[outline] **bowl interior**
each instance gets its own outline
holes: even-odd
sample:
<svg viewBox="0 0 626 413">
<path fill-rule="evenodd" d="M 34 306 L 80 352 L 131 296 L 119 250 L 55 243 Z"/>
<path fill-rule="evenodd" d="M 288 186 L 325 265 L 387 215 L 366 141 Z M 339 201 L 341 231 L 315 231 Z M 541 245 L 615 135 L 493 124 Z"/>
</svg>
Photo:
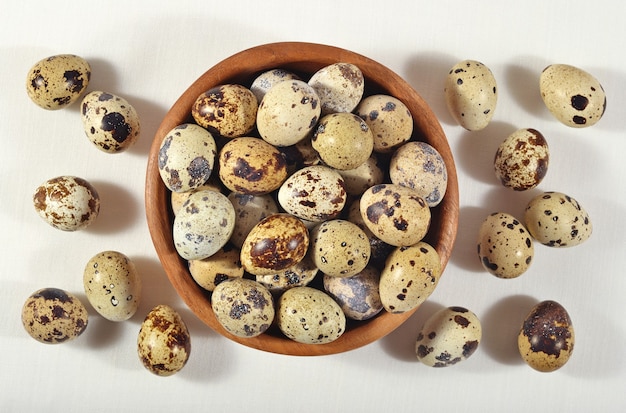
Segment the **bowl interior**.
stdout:
<svg viewBox="0 0 626 413">
<path fill-rule="evenodd" d="M 237 83 L 248 86 L 261 71 L 277 68 L 287 69 L 303 75 L 310 75 L 324 66 L 339 62 L 353 63 L 362 71 L 366 80 L 366 94 L 385 93 L 400 99 L 412 113 L 414 121 L 414 135 L 412 139 L 425 141 L 437 149 L 444 159 L 448 170 L 448 182 L 446 194 L 442 202 L 432 210 L 432 220 L 430 230 L 425 240 L 437 250 L 444 269 L 451 254 L 457 231 L 459 202 L 458 197 L 458 184 L 454 160 L 444 133 L 438 120 L 430 108 L 414 89 L 395 73 L 377 62 L 356 53 L 336 47 L 311 43 L 287 42 L 262 45 L 238 53 L 217 64 L 206 72 L 187 89 L 169 110 L 156 133 L 151 147 L 147 168 L 145 201 L 147 220 L 153 243 L 162 265 L 171 283 L 186 304 L 203 322 L 223 336 L 244 345 L 269 352 L 292 355 L 322 355 L 343 352 L 366 345 L 388 334 L 404 322 L 415 310 L 400 314 L 393 314 L 382 311 L 378 316 L 366 321 L 349 321 L 346 331 L 340 338 L 330 343 L 318 345 L 301 344 L 284 337 L 279 332 L 271 331 L 253 338 L 243 338 L 232 335 L 221 326 L 212 312 L 209 293 L 196 284 L 188 272 L 187 263 L 176 253 L 172 236 L 173 215 L 171 211 L 169 192 L 161 180 L 158 169 L 158 153 L 161 141 L 168 132 L 179 124 L 192 121 L 191 110 L 193 103 L 200 94 L 217 85 L 228 83 Z"/>
</svg>

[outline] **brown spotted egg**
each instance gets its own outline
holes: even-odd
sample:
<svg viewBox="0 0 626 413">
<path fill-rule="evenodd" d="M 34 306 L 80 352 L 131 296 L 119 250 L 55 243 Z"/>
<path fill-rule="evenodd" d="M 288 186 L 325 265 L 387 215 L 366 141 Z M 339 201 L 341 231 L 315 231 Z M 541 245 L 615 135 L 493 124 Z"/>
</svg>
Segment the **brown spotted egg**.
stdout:
<svg viewBox="0 0 626 413">
<path fill-rule="evenodd" d="M 324 67 L 313 74 L 307 83 L 313 88 L 320 98 L 322 115 L 340 112 L 352 112 L 360 101 L 363 95 L 365 82 L 361 71 L 355 64 L 338 62 Z"/>
<path fill-rule="evenodd" d="M 89 64 L 84 58 L 70 54 L 62 54 L 48 57 L 39 61 L 29 70 L 26 81 L 26 90 L 30 99 L 41 108 L 49 110 L 57 110 L 68 106 L 78 100 L 89 84 L 91 73 L 91 68 Z"/>
<path fill-rule="evenodd" d="M 251 84 L 250 89 L 256 97 L 258 102 L 261 102 L 266 92 L 276 84 L 285 80 L 300 80 L 299 76 L 284 69 L 278 68 L 263 72 L 256 77 Z"/>
<path fill-rule="evenodd" d="M 496 152 L 494 162 L 494 167 L 496 176 L 505 187 L 518 191 L 524 191 L 536 187 L 543 179 L 547 173 L 549 162 L 549 150 L 548 145 L 543 135 L 538 131 L 531 128 L 518 130 L 510 135 L 501 143 Z"/>
<path fill-rule="evenodd" d="M 524 221 L 532 237 L 542 244 L 552 247 L 567 247 L 579 245 L 585 241 L 591 236 L 593 228 L 590 218 L 586 210 L 581 206 L 577 200 L 561 192 L 545 192 L 534 197 L 528 204 L 524 213 Z"/>
<path fill-rule="evenodd" d="M 324 163 L 329 166 L 338 170 L 348 170 L 356 168 L 365 162 L 372 153 L 374 142 L 373 134 L 363 119 L 351 113 L 342 112 L 329 114 L 321 118 L 317 127 L 311 139 L 312 146 L 317 152 Z"/>
<path fill-rule="evenodd" d="M 324 274 L 323 283 L 325 291 L 339 304 L 347 318 L 360 321 L 367 320 L 375 316 L 381 312 L 383 308 L 379 292 L 379 286 L 380 272 L 373 267 L 368 266 L 361 272 L 350 277 L 335 277 Z"/>
<path fill-rule="evenodd" d="M 415 351 L 418 360 L 429 367 L 446 367 L 454 365 L 469 358 L 477 349 L 482 337 L 482 327 L 478 317 L 471 311 L 461 306 L 453 306 L 441 310 L 430 316 L 417 336 Z"/>
<path fill-rule="evenodd" d="M 140 122 L 138 113 L 135 109 L 126 99 L 113 94 L 100 91 L 94 91 L 89 93 L 83 98 L 81 106 L 81 118 L 86 136 L 97 148 L 106 153 L 119 153 L 125 151 L 136 142 L 140 134 Z"/>
<path fill-rule="evenodd" d="M 253 129 L 257 117 L 258 103 L 256 97 L 248 88 L 237 84 L 225 84 L 216 86 L 198 96 L 192 107 L 192 115 L 197 124 L 217 134 L 227 138 L 232 138 L 245 135 Z"/>
<path fill-rule="evenodd" d="M 382 169 L 378 157 L 373 153 L 368 159 L 356 168 L 348 170 L 337 170 L 344 180 L 346 191 L 349 195 L 359 196 L 363 194 L 363 192 L 372 186 L 383 183 L 385 176 L 385 174 Z"/>
<path fill-rule="evenodd" d="M 274 274 L 256 276 L 256 281 L 262 284 L 274 294 L 280 294 L 288 289 L 300 286 L 306 286 L 312 282 L 316 277 L 319 271 L 310 254 L 306 254 L 304 258 L 295 265 Z"/>
<path fill-rule="evenodd" d="M 396 247 L 388 244 L 375 236 L 365 223 L 360 211 L 360 199 L 356 198 L 349 206 L 347 212 L 347 219 L 361 228 L 369 240 L 371 253 L 370 258 L 370 264 L 379 269 L 383 267 L 388 256 Z"/>
<path fill-rule="evenodd" d="M 72 176 L 60 176 L 48 180 L 38 187 L 33 196 L 33 203 L 36 211 L 45 221 L 53 227 L 65 231 L 74 231 L 86 228 L 94 222 L 100 212 L 100 198 L 94 186 L 84 179 Z"/>
<path fill-rule="evenodd" d="M 534 246 L 531 236 L 523 223 L 508 213 L 497 212 L 489 215 L 482 223 L 479 230 L 477 248 L 478 256 L 485 270 L 498 277 L 508 279 L 518 277 L 528 270 L 534 256 Z"/>
<path fill-rule="evenodd" d="M 216 182 L 216 180 L 219 181 L 219 179 L 214 179 L 216 175 L 212 175 L 212 177 L 204 184 L 196 188 L 189 191 L 183 192 L 170 192 L 170 203 L 172 210 L 173 214 L 176 215 L 181 206 L 185 203 L 189 196 L 196 192 L 204 190 L 211 190 L 221 192 L 222 188 L 221 186 L 221 182 Z"/>
<path fill-rule="evenodd" d="M 232 191 L 228 196 L 235 210 L 236 220 L 233 233 L 229 241 L 240 249 L 245 239 L 253 227 L 260 221 L 268 216 L 279 212 L 277 204 L 272 196 L 268 194 L 264 195 L 256 195 L 240 194 Z"/>
<path fill-rule="evenodd" d="M 43 288 L 30 295 L 24 303 L 21 316 L 22 324 L 29 335 L 39 342 L 49 344 L 56 344 L 74 340 L 84 332 L 88 323 L 88 313 L 85 307 L 77 297 L 61 289 L 55 288 Z"/>
<path fill-rule="evenodd" d="M 460 126 L 470 131 L 476 131 L 484 129 L 490 122 L 494 114 L 498 97 L 496 81 L 490 69 L 482 63 L 474 60 L 465 60 L 458 63 L 450 69 L 445 81 L 444 91 L 446 103 L 450 113 Z"/>
<path fill-rule="evenodd" d="M 158 376 L 170 376 L 180 371 L 186 364 L 189 358 L 191 349 L 191 338 L 187 327 L 183 319 L 178 312 L 168 305 L 157 305 L 147 315 L 141 325 L 137 340 L 137 348 L 139 359 L 147 370 Z"/>
<path fill-rule="evenodd" d="M 366 234 L 355 224 L 349 221 L 340 219 L 333 219 L 321 223 L 315 226 L 310 233 L 311 245 L 310 252 L 316 266 L 324 274 L 337 277 L 349 277 L 361 272 L 368 264 L 371 252 L 369 241 Z"/>
<path fill-rule="evenodd" d="M 240 249 L 233 247 L 229 242 L 213 255 L 207 258 L 200 260 L 189 260 L 188 265 L 189 271 L 194 281 L 204 289 L 208 291 L 213 291 L 216 286 L 227 279 L 243 277 L 244 271 L 240 259 Z"/>
<path fill-rule="evenodd" d="M 570 65 L 562 64 L 554 64 L 545 68 L 540 76 L 539 85 L 541 96 L 546 106 L 556 119 L 567 126 L 577 128 L 582 128 L 592 126 L 600 120 L 606 109 L 606 97 L 604 89 L 597 79 L 586 71 Z"/>
<path fill-rule="evenodd" d="M 411 113 L 403 102 L 392 96 L 381 94 L 376 94 L 363 98 L 355 110 L 355 113 L 365 121 L 372 131 L 374 142 L 373 151 L 380 153 L 391 153 L 398 147 L 411 138 L 413 131 L 413 119 Z"/>
</svg>

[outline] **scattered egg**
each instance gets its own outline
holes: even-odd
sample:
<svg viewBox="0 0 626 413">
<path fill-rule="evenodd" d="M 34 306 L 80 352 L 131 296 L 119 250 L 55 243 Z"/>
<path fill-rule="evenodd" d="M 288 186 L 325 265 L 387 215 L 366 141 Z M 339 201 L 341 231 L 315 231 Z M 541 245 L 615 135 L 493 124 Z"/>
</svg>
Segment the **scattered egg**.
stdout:
<svg viewBox="0 0 626 413">
<path fill-rule="evenodd" d="M 510 135 L 501 143 L 496 152 L 494 163 L 495 174 L 503 186 L 518 191 L 523 191 L 534 188 L 541 183 L 547 172 L 549 163 L 549 150 L 547 142 L 542 134 L 535 129 L 529 128 L 518 130 Z"/>
</svg>

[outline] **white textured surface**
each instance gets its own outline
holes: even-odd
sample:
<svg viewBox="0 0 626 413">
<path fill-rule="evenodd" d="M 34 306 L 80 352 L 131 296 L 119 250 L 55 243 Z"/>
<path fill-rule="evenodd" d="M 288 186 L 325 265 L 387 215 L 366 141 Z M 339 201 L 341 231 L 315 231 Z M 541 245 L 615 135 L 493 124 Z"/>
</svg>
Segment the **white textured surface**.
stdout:
<svg viewBox="0 0 626 413">
<path fill-rule="evenodd" d="M 0 141 L 1 145 L 0 248 L 0 410 L 5 411 L 136 411 L 399 411 L 621 411 L 624 407 L 626 325 L 624 321 L 626 200 L 625 175 L 626 131 L 626 56 L 624 52 L 626 2 L 613 1 L 482 1 L 392 2 L 320 0 L 314 3 L 267 1 L 194 1 L 158 2 L 140 0 L 125 2 L 3 2 L 0 18 Z M 143 196 L 146 159 L 151 139 L 167 109 L 189 84 L 212 65 L 234 53 L 259 44 L 287 40 L 309 41 L 344 47 L 377 60 L 403 76 L 429 102 L 440 119 L 454 151 L 460 180 L 461 217 L 457 244 L 447 270 L 431 299 L 401 328 L 380 341 L 348 353 L 325 357 L 301 358 L 268 354 L 233 343 L 207 329 L 182 303 L 169 284 L 152 247 L 144 215 Z M 574 197 L 589 211 L 595 230 L 589 242 L 571 249 L 555 250 L 538 245 L 531 270 L 516 280 L 499 280 L 482 271 L 476 257 L 475 239 L 481 219 L 497 209 L 520 216 L 530 194 L 510 192 L 498 184 L 491 169 L 496 147 L 508 134 L 521 127 L 534 127 L 543 133 L 552 149 L 549 172 L 539 189 L 563 191 Z M 46 286 L 63 288 L 84 298 L 81 275 L 88 258 L 105 249 L 121 250 L 136 262 L 144 282 L 144 299 L 137 314 L 130 321 L 116 325 L 93 314 L 85 334 L 72 343 L 45 347 L 26 335 L 20 321 L 20 309 L 29 293 Z M 122 95 L 138 109 L 144 129 L 137 146 L 118 156 L 101 153 L 84 137 L 77 107 L 55 112 L 43 111 L 29 101 L 24 88 L 26 72 L 39 59 L 57 53 L 74 53 L 89 59 L 94 72 L 89 90 L 101 89 Z M 608 94 L 608 110 L 599 124 L 587 129 L 569 129 L 552 118 L 538 96 L 538 75 L 550 63 L 568 63 L 587 70 L 599 79 Z M 576 330 L 576 347 L 570 362 L 556 373 L 540 374 L 521 363 L 514 343 L 519 321 L 536 301 L 554 298 L 568 309 Z M 476 353 L 466 361 L 448 369 L 432 369 L 418 363 L 413 356 L 413 342 L 426 317 L 445 305 L 467 306 L 483 320 L 484 340 Z M 146 371 L 137 358 L 135 342 L 141 320 L 154 305 L 164 303 L 178 308 L 191 329 L 193 350 L 187 367 L 175 377 L 159 378 Z M 462 59 L 476 59 L 490 66 L 499 84 L 499 99 L 492 125 L 481 132 L 469 133 L 454 124 L 444 105 L 442 86 L 447 70 Z M 31 194 L 42 181 L 61 174 L 74 174 L 92 181 L 102 196 L 102 215 L 88 231 L 66 234 L 47 226 L 33 210 Z"/>
</svg>

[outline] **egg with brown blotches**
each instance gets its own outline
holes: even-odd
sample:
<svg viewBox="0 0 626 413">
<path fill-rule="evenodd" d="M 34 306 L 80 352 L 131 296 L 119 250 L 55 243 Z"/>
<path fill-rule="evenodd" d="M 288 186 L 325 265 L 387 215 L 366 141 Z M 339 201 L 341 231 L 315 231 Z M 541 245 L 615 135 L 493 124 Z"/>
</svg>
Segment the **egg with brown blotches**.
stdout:
<svg viewBox="0 0 626 413">
<path fill-rule="evenodd" d="M 374 139 L 373 151 L 380 153 L 391 153 L 398 147 L 409 140 L 413 132 L 413 117 L 407 106 L 400 100 L 392 96 L 381 94 L 375 94 L 363 98 L 356 108 L 355 113 L 365 121 L 372 131 Z"/>
<path fill-rule="evenodd" d="M 543 135 L 535 129 L 531 128 L 525 128 L 516 131 L 507 137 L 499 146 L 496 152 L 494 160 L 494 168 L 496 176 L 505 187 L 518 191 L 525 191 L 536 187 L 544 178 L 547 172 L 549 164 L 549 150 L 547 142 Z"/>
<path fill-rule="evenodd" d="M 191 114 L 197 124 L 220 136 L 231 138 L 243 136 L 254 128 L 258 107 L 258 103 L 254 94 L 247 88 L 238 84 L 222 84 L 214 87 L 199 95 L 192 106 Z"/>
</svg>

